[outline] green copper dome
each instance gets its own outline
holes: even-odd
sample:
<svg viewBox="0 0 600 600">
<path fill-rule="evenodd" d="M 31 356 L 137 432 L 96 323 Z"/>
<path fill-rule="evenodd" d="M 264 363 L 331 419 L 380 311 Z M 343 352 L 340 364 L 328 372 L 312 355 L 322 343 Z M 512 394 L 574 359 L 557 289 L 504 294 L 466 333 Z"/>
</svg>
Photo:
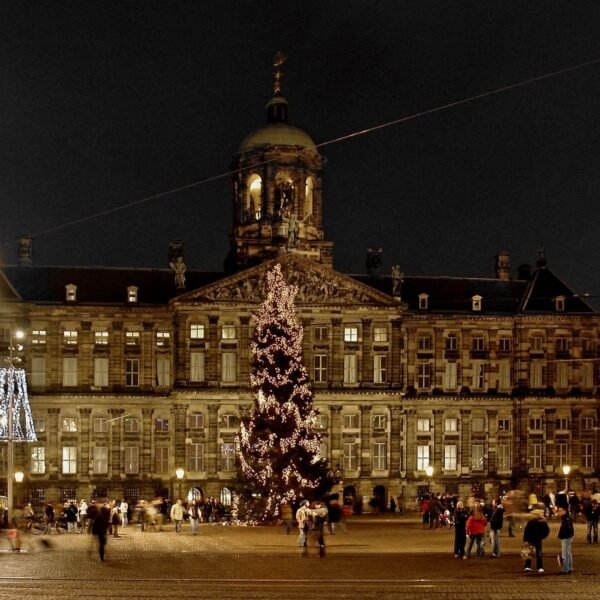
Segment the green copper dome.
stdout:
<svg viewBox="0 0 600 600">
<path fill-rule="evenodd" d="M 314 147 L 315 143 L 307 133 L 300 129 L 286 123 L 278 122 L 276 123 L 270 123 L 248 135 L 240 144 L 239 149 L 240 153 L 262 147 L 271 146 L 294 146 L 304 148 Z"/>
</svg>

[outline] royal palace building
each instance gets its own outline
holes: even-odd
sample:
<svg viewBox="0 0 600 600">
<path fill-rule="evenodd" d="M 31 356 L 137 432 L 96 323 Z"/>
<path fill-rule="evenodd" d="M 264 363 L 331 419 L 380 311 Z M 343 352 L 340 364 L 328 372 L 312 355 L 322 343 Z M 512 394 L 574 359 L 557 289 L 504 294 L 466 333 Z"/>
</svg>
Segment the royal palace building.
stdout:
<svg viewBox="0 0 600 600">
<path fill-rule="evenodd" d="M 26 474 L 16 497 L 38 503 L 76 498 L 124 497 L 131 502 L 159 494 L 171 497 L 194 491 L 230 502 L 235 472 L 234 441 L 240 418 L 254 406 L 249 386 L 253 316 L 265 295 L 266 272 L 279 262 L 289 282 L 298 286 L 297 309 L 304 328 L 304 361 L 311 377 L 323 446 L 333 479 L 357 498 L 392 495 L 411 507 L 427 487 L 466 496 L 472 493 L 493 494 L 513 488 L 557 491 L 565 486 L 564 465 L 570 465 L 569 486 L 580 491 L 598 484 L 600 457 L 599 349 L 600 315 L 554 274 L 540 251 L 535 266 L 511 270 L 509 252 L 498 252 L 493 276 L 485 278 L 413 276 L 403 274 L 397 265 L 384 274 L 377 248 L 369 251 L 366 275 L 346 275 L 333 270 L 334 249 L 323 228 L 323 158 L 308 133 L 288 123 L 288 105 L 280 90 L 280 61 L 276 61 L 273 95 L 266 107 L 267 124 L 244 138 L 232 162 L 233 219 L 230 250 L 223 273 L 198 272 L 186 266 L 182 242 L 171 243 L 164 269 L 39 266 L 29 237 L 21 240 L 16 264 L 0 267 L 0 340 L 5 348 L 17 327 L 27 332 L 22 355 L 38 441 L 16 444 L 15 466 Z M 5 446 L 1 446 L 0 469 L 7 470 Z"/>
</svg>

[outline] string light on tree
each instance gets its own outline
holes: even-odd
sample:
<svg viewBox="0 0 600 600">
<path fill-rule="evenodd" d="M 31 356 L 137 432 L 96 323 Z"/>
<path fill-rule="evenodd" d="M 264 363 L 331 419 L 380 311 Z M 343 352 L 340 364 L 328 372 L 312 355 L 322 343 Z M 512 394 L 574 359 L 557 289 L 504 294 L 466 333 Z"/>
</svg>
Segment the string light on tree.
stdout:
<svg viewBox="0 0 600 600">
<path fill-rule="evenodd" d="M 315 429 L 317 413 L 313 407 L 313 399 L 306 370 L 302 362 L 302 348 L 303 330 L 298 321 L 294 301 L 298 288 L 286 284 L 280 264 L 267 274 L 267 297 L 254 317 L 256 327 L 252 343 L 253 367 L 250 380 L 255 399 L 253 411 L 242 422 L 236 445 L 241 497 L 237 503 L 244 503 L 250 514 L 263 521 L 277 518 L 281 502 L 293 503 L 300 497 L 308 497 L 315 494 L 326 481 L 326 464 L 320 454 L 321 436 Z"/>
</svg>

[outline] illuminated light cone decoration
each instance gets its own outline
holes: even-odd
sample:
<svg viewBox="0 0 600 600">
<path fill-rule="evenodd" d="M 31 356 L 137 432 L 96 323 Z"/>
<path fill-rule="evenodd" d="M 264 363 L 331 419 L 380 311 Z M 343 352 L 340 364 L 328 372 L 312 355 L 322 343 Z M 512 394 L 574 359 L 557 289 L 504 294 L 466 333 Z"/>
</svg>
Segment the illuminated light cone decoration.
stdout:
<svg viewBox="0 0 600 600">
<path fill-rule="evenodd" d="M 294 301 L 298 288 L 286 284 L 279 264 L 267 274 L 268 296 L 254 316 L 256 328 L 251 346 L 253 357 L 253 366 L 250 382 L 256 401 L 250 416 L 243 419 L 236 443 L 239 478 L 242 488 L 240 501 L 254 503 L 254 509 L 248 512 L 260 521 L 267 521 L 277 517 L 282 502 L 294 503 L 299 497 L 309 498 L 318 494 L 326 483 L 326 462 L 320 455 L 321 435 L 314 430 L 318 413 L 313 407 L 313 399 L 306 370 L 302 362 L 302 348 L 303 330 L 297 319 Z"/>
<path fill-rule="evenodd" d="M 0 368 L 0 440 L 9 440 L 8 417 L 11 405 L 13 414 L 12 423 L 12 432 L 11 439 L 15 442 L 28 442 L 37 440 L 30 406 L 28 397 L 25 370 L 11 367 L 7 368 Z"/>
</svg>

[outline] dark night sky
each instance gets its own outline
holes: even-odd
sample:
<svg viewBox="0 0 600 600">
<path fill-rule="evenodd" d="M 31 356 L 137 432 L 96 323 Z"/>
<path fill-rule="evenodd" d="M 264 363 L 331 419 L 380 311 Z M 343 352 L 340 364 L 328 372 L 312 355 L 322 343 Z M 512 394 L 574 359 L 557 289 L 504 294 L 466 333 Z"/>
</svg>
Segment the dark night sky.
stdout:
<svg viewBox="0 0 600 600">
<path fill-rule="evenodd" d="M 0 37 L 0 140 L 2 167 L 0 171 L 0 250 L 6 262 L 14 263 L 16 238 L 226 172 L 232 155 L 246 134 L 264 124 L 264 106 L 271 94 L 271 58 L 279 48 L 289 57 L 284 69 L 284 93 L 290 104 L 290 122 L 305 129 L 317 143 L 600 57 L 600 2 L 387 0 L 220 1 L 11 1 L 0 8 L 3 33 Z M 600 63 L 324 148 L 327 163 L 324 188 L 325 236 L 335 242 L 335 267 L 344 272 L 363 272 L 367 246 L 383 246 L 385 270 L 399 262 L 406 273 L 493 276 L 493 256 L 499 249 L 511 250 L 513 266 L 535 260 L 537 246 L 544 242 L 549 265 L 579 292 L 600 295 L 599 242 L 600 150 Z M 226 178 L 35 238 L 34 261 L 39 264 L 167 266 L 167 241 L 184 239 L 189 269 L 220 270 L 227 251 L 231 212 L 230 180 Z"/>
</svg>

